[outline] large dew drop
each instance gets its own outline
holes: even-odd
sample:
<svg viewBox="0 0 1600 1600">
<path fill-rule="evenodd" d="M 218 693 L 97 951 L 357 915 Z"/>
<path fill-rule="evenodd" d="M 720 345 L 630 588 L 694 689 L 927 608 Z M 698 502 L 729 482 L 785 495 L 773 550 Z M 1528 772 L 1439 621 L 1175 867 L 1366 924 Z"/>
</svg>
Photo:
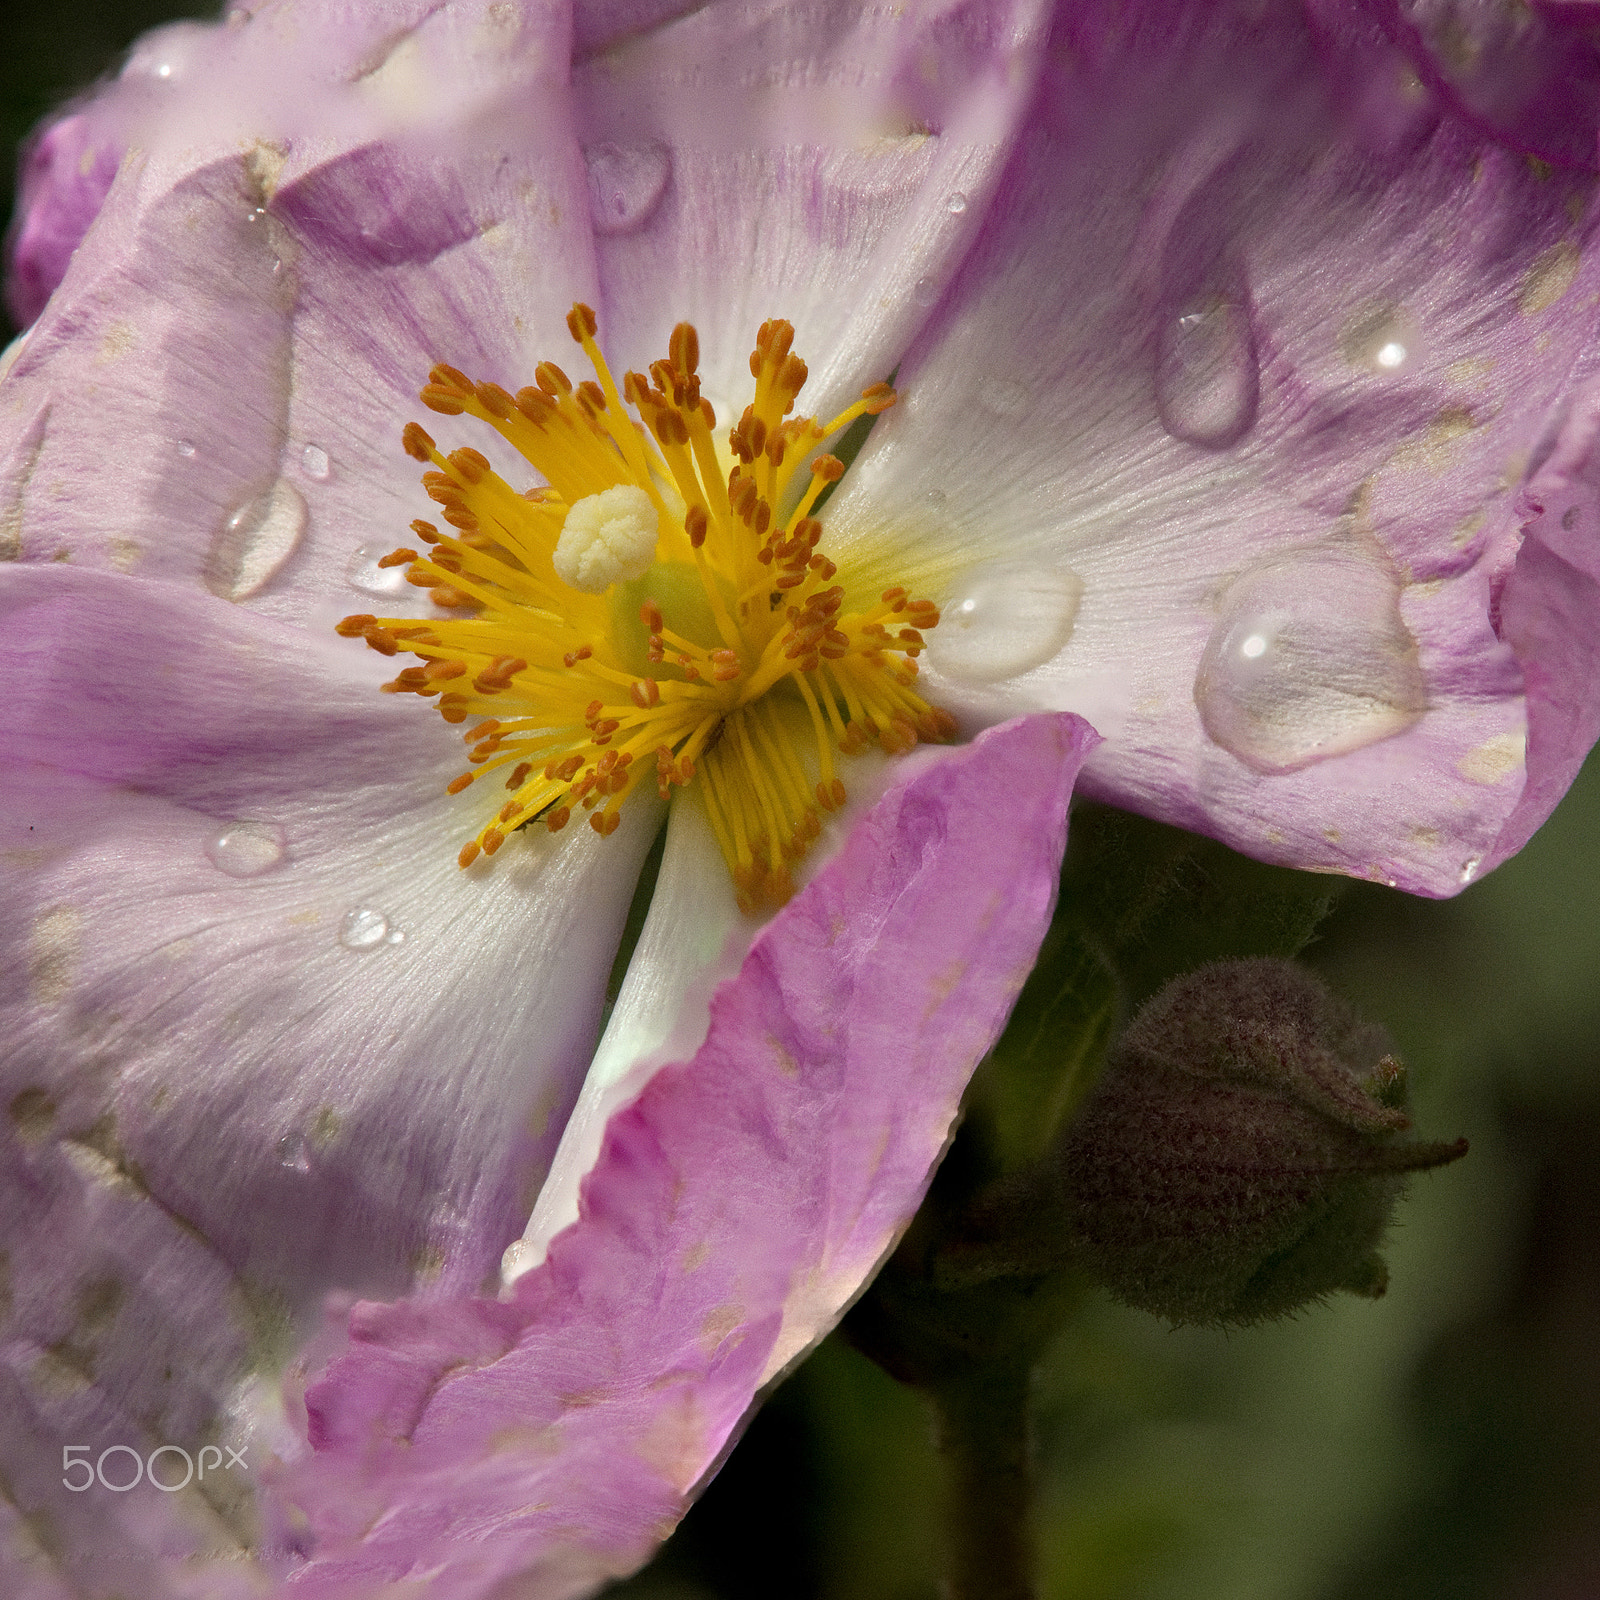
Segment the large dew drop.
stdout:
<svg viewBox="0 0 1600 1600">
<path fill-rule="evenodd" d="M 588 147 L 584 152 L 587 168 L 591 221 L 601 235 L 625 234 L 645 226 L 663 196 L 672 170 L 671 152 L 664 146 L 652 141 L 639 144 L 623 145 L 607 142 Z"/>
<path fill-rule="evenodd" d="M 281 478 L 268 490 L 251 498 L 226 517 L 214 540 L 204 574 L 207 587 L 223 598 L 238 601 L 253 595 L 269 582 L 297 547 L 306 524 L 307 510 L 304 499 L 293 486 Z"/>
<path fill-rule="evenodd" d="M 285 854 L 285 837 L 283 829 L 274 824 L 242 820 L 228 825 L 206 842 L 205 852 L 214 865 L 231 877 L 244 878 L 259 876 L 280 864 Z"/>
<path fill-rule="evenodd" d="M 1377 559 L 1359 551 L 1327 548 L 1300 551 L 1261 563 L 1231 582 L 1220 600 L 1217 620 L 1196 675 L 1194 697 L 1208 737 L 1260 773 L 1285 772 L 1365 746 L 1405 730 L 1426 710 L 1426 691 L 1415 642 L 1399 615 L 1399 584 Z"/>
<path fill-rule="evenodd" d="M 1161 424 L 1172 437 L 1204 448 L 1220 450 L 1236 444 L 1253 427 L 1259 403 L 1259 366 L 1248 295 L 1241 284 L 1188 302 L 1162 323 L 1157 341 L 1155 391 Z"/>
<path fill-rule="evenodd" d="M 1015 677 L 1052 659 L 1070 640 L 1083 587 L 1081 578 L 1068 568 L 1052 570 L 992 569 L 971 573 L 959 592 L 942 607 L 940 623 L 928 637 L 929 663 L 943 676 L 971 683 L 992 683 Z"/>
</svg>

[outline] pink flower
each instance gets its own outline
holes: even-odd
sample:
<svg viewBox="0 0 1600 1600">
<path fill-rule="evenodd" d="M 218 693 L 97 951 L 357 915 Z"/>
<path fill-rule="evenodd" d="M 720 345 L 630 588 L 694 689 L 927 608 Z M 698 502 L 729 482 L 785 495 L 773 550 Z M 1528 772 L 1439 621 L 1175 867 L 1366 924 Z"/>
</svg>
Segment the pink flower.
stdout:
<svg viewBox="0 0 1600 1600">
<path fill-rule="evenodd" d="M 298 1593 L 354 1595 L 423 1575 L 454 1600 L 527 1572 L 537 1594 L 571 1594 L 642 1559 L 720 1458 L 758 1389 L 829 1327 L 907 1220 L 1047 923 L 1077 764 L 1088 790 L 1280 860 L 1447 894 L 1518 847 L 1556 801 L 1595 735 L 1592 349 L 1583 79 L 1553 24 L 1484 47 L 1503 72 L 1456 83 L 1422 33 L 1313 6 L 1240 21 L 1209 7 L 1097 7 L 701 8 L 283 4 L 146 53 L 150 74 L 38 148 L 127 149 L 101 208 L 0 387 L 0 648 L 6 668 L 4 1188 L 12 1289 L 0 1462 L 22 1514 L 49 1513 L 78 1588 L 115 1569 L 150 1595 L 259 1593 L 258 1549 Z M 435 361 L 514 390 L 563 350 L 572 302 L 594 304 L 611 364 L 643 368 L 690 319 L 719 417 L 745 400 L 744 353 L 765 317 L 792 318 L 819 416 L 893 371 L 899 395 L 825 512 L 824 548 L 848 585 L 909 584 L 942 607 L 918 686 L 976 741 L 846 773 L 855 799 L 795 900 L 763 926 L 743 915 L 695 808 L 675 805 L 655 901 L 596 1058 L 606 974 L 659 813 L 630 802 L 614 835 L 519 833 L 488 870 L 455 867 L 473 801 L 443 793 L 460 751 L 423 707 L 375 692 L 391 668 L 331 634 L 340 614 L 403 608 L 378 560 L 424 507 L 398 439 Z M 277 1469 L 265 1531 L 239 1477 L 174 1492 L 63 1489 L 62 1447 L 191 1447 L 217 1436 Z M 354 1312 L 350 1347 L 310 1392 L 305 1451 L 285 1363 L 331 1289 L 398 1300 Z M 50 287 L 46 234 L 65 240 L 96 206 L 70 185 L 83 161 L 53 160 L 26 196 L 17 270 Z M 54 1595 L 49 1554 L 15 1526 L 12 1589 Z M 502 1299 L 475 1297 L 527 1223 Z"/>
</svg>

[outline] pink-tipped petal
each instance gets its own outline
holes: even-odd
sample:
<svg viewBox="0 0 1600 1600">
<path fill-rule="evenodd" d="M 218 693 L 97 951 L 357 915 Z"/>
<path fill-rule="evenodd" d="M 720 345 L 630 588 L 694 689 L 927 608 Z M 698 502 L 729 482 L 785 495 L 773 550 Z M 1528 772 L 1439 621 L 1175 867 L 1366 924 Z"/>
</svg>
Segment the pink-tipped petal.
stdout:
<svg viewBox="0 0 1600 1600">
<path fill-rule="evenodd" d="M 642 1561 L 725 1451 L 760 1389 L 831 1326 L 909 1222 L 947 1140 L 969 1073 L 1000 1031 L 1051 917 L 1073 778 L 1096 735 L 1072 716 L 1038 716 L 1000 727 L 892 789 L 833 858 L 757 938 L 739 974 L 716 994 L 707 1040 L 691 1060 L 661 1069 L 632 1104 L 612 1118 L 599 1159 L 584 1185 L 581 1216 L 507 1300 L 357 1307 L 350 1348 L 309 1392 L 313 1457 L 287 1472 L 279 1491 L 281 1527 L 302 1558 L 287 1593 L 346 1600 L 427 1572 L 438 1600 L 473 1600 L 515 1577 L 542 1600 L 581 1593 Z"/>
</svg>

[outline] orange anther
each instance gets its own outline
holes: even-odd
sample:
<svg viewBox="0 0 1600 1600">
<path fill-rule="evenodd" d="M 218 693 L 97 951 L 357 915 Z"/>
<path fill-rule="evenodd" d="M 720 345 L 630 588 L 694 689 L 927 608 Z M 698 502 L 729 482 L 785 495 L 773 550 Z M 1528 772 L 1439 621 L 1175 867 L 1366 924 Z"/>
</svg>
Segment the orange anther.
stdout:
<svg viewBox="0 0 1600 1600">
<path fill-rule="evenodd" d="M 504 834 L 498 828 L 492 827 L 483 834 L 482 845 L 485 853 L 492 856 L 503 844 L 505 840 Z"/>
<path fill-rule="evenodd" d="M 843 476 L 845 469 L 843 462 L 831 454 L 825 453 L 814 458 L 810 469 L 814 476 L 819 477 L 830 483 L 838 481 Z"/>
<path fill-rule="evenodd" d="M 403 447 L 408 455 L 420 461 L 431 461 L 431 454 L 435 448 L 433 439 L 416 422 L 407 422 L 402 434 Z"/>
<path fill-rule="evenodd" d="M 637 706 L 647 708 L 657 705 L 660 700 L 660 688 L 654 679 L 634 680 L 630 687 L 630 695 Z"/>
<path fill-rule="evenodd" d="M 647 600 L 640 608 L 640 619 L 652 633 L 659 633 L 664 625 L 663 615 L 658 604 L 653 600 Z"/>
<path fill-rule="evenodd" d="M 549 812 L 545 819 L 548 830 L 553 833 L 561 830 L 570 819 L 571 809 L 569 805 L 562 805 Z"/>
<path fill-rule="evenodd" d="M 447 792 L 453 795 L 460 794 L 474 781 L 475 774 L 469 772 L 461 774 L 452 780 L 447 786 Z"/>
<path fill-rule="evenodd" d="M 896 399 L 896 392 L 888 383 L 879 382 L 862 391 L 861 399 L 867 403 L 867 412 L 872 415 L 877 415 L 894 404 Z"/>
<path fill-rule="evenodd" d="M 581 302 L 575 302 L 567 318 L 568 329 L 575 341 L 581 343 L 585 337 L 593 338 L 597 332 L 597 320 L 595 312 L 587 305 Z"/>
<path fill-rule="evenodd" d="M 694 505 L 689 508 L 685 518 L 685 529 L 692 547 L 698 549 L 704 544 L 709 526 L 709 517 L 704 507 L 699 505 Z"/>
<path fill-rule="evenodd" d="M 515 408 L 515 401 L 509 392 L 499 385 L 491 383 L 479 383 L 474 386 L 474 391 L 481 406 L 493 416 L 500 419 L 508 418 Z"/>
<path fill-rule="evenodd" d="M 419 559 L 418 554 L 414 549 L 401 548 L 393 551 L 378 560 L 377 564 L 378 568 L 388 568 L 401 565 L 406 565 Z"/>
<path fill-rule="evenodd" d="M 447 458 L 450 463 L 469 484 L 476 484 L 489 474 L 492 469 L 489 461 L 482 453 L 470 447 L 461 447 L 451 452 Z"/>
<path fill-rule="evenodd" d="M 439 386 L 430 384 L 423 387 L 419 392 L 419 399 L 427 408 L 439 414 L 458 415 L 466 411 L 465 403 L 452 392 Z"/>
<path fill-rule="evenodd" d="M 410 528 L 422 542 L 432 545 L 438 543 L 440 537 L 436 526 L 420 519 L 415 519 L 410 523 Z"/>
<path fill-rule="evenodd" d="M 573 387 L 571 381 L 562 369 L 553 362 L 546 361 L 538 364 L 535 370 L 535 379 L 539 389 L 545 394 L 553 398 L 571 393 Z"/>
<path fill-rule="evenodd" d="M 505 786 L 509 790 L 515 790 L 521 787 L 526 780 L 531 769 L 531 763 L 523 762 L 518 765 L 508 779 Z"/>
<path fill-rule="evenodd" d="M 480 847 L 474 839 L 463 846 L 458 855 L 458 864 L 463 870 L 470 866 L 477 858 L 480 853 Z"/>
</svg>

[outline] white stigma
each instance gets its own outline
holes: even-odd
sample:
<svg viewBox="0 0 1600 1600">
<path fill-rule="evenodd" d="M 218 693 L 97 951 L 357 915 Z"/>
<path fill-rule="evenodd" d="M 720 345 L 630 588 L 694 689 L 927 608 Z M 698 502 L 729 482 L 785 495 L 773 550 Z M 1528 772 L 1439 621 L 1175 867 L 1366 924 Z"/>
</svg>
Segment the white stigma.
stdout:
<svg viewBox="0 0 1600 1600">
<path fill-rule="evenodd" d="M 619 485 L 577 501 L 568 511 L 553 556 L 554 570 L 563 583 L 584 593 L 601 594 L 613 583 L 641 578 L 653 562 L 658 533 L 657 511 L 648 494 L 634 485 Z"/>
</svg>

